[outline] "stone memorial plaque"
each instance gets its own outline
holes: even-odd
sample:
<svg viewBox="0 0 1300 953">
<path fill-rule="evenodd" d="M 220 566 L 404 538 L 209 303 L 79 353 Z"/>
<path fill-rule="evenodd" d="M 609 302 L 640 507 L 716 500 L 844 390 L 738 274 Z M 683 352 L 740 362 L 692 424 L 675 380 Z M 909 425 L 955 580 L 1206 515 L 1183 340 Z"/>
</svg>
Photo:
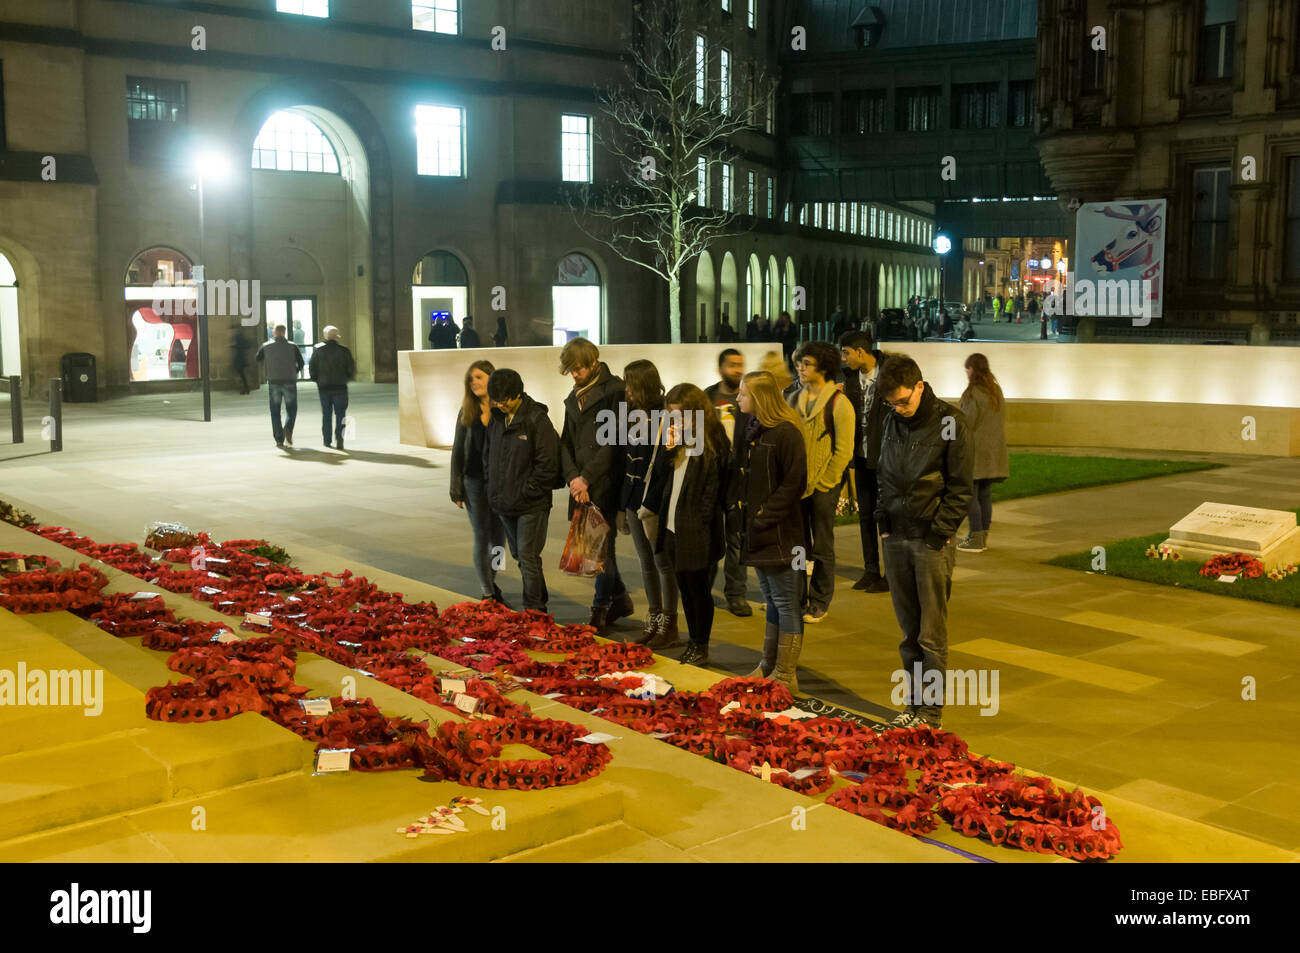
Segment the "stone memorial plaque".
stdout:
<svg viewBox="0 0 1300 953">
<path fill-rule="evenodd" d="M 1300 561 L 1300 530 L 1294 513 L 1225 503 L 1205 502 L 1171 527 L 1169 538 L 1163 544 L 1186 558 L 1202 562 L 1218 554 L 1239 552 L 1260 559 L 1268 570 Z"/>
</svg>

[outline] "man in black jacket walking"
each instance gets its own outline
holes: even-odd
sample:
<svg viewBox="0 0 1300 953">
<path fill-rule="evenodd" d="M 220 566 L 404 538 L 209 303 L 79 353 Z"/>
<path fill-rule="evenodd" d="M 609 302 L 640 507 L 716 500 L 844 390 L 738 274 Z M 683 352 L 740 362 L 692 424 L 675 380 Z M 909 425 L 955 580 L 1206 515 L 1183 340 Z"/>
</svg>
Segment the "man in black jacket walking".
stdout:
<svg viewBox="0 0 1300 953">
<path fill-rule="evenodd" d="M 624 476 L 625 452 L 616 439 L 607 439 L 610 418 L 616 425 L 620 412 L 626 413 L 624 384 L 599 358 L 598 346 L 585 338 L 575 338 L 562 348 L 560 373 L 573 376 L 574 388 L 565 400 L 565 417 L 560 443 L 561 474 L 570 491 L 569 519 L 580 505 L 590 503 L 596 506 L 610 527 L 604 555 L 604 570 L 595 578 L 595 589 L 589 624 L 602 631 L 616 620 L 632 615 L 633 605 L 617 567 L 615 552 L 615 530 L 620 491 Z"/>
<path fill-rule="evenodd" d="M 351 351 L 340 343 L 338 328 L 328 325 L 323 331 L 324 343 L 313 352 L 308 370 L 310 376 L 317 384 L 322 414 L 322 428 L 324 447 L 331 447 L 331 430 L 333 429 L 337 449 L 344 450 L 344 422 L 349 403 L 348 382 L 355 379 L 356 365 Z M 335 419 L 331 428 L 331 417 Z"/>
<path fill-rule="evenodd" d="M 275 442 L 277 447 L 292 446 L 292 436 L 297 413 L 297 401 L 296 380 L 304 365 L 300 350 L 288 341 L 286 335 L 286 325 L 276 325 L 273 331 L 273 339 L 263 344 L 256 356 L 256 360 L 263 367 L 268 385 L 269 405 Z M 285 418 L 281 421 L 281 406 L 285 407 Z"/>
<path fill-rule="evenodd" d="M 888 591 L 889 585 L 881 571 L 877 528 L 874 515 L 878 499 L 877 471 L 883 428 L 888 409 L 876 384 L 885 354 L 875 348 L 870 331 L 848 331 L 840 337 L 839 344 L 845 371 L 844 391 L 854 408 L 856 420 L 853 463 L 864 567 L 863 576 L 853 585 L 854 589 L 875 593 Z"/>
<path fill-rule="evenodd" d="M 502 368 L 493 372 L 488 382 L 488 396 L 493 408 L 484 446 L 484 474 L 490 509 L 501 519 L 511 551 L 522 572 L 525 608 L 547 612 L 548 595 L 541 558 L 559 465 L 558 439 L 545 405 L 536 402 L 524 392 L 520 375 L 512 369 Z"/>
<path fill-rule="evenodd" d="M 884 560 L 895 613 L 903 635 L 900 647 L 905 682 L 910 688 L 906 709 L 888 727 L 941 727 L 948 648 L 946 618 L 955 558 L 954 536 L 967 510 L 973 491 L 973 460 L 965 419 L 959 410 L 936 397 L 910 356 L 892 355 L 880 370 L 876 386 L 892 411 L 884 425 L 878 469 L 879 499 L 874 513 L 883 541 Z"/>
</svg>

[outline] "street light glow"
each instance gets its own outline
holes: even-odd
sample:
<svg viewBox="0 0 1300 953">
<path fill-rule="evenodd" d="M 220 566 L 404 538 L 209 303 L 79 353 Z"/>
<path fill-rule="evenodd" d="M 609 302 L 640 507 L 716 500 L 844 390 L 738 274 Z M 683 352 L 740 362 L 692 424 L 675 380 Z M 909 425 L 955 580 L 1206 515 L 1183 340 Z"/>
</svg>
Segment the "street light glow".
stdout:
<svg viewBox="0 0 1300 953">
<path fill-rule="evenodd" d="M 202 182 L 222 182 L 229 177 L 230 166 L 225 153 L 211 150 L 206 150 L 197 154 L 195 161 L 195 171 Z"/>
<path fill-rule="evenodd" d="M 952 250 L 952 243 L 950 238 L 944 234 L 940 233 L 934 237 L 933 248 L 934 252 L 939 255 L 946 255 Z"/>
</svg>

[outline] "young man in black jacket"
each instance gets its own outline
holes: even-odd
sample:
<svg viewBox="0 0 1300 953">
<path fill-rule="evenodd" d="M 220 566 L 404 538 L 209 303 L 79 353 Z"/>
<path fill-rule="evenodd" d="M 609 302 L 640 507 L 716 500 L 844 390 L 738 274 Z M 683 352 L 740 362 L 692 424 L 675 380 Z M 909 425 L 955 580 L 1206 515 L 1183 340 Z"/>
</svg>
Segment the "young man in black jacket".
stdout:
<svg viewBox="0 0 1300 953">
<path fill-rule="evenodd" d="M 581 504 L 594 504 L 610 527 L 604 555 L 604 570 L 595 578 L 595 588 L 589 623 L 601 632 L 615 621 L 633 614 L 633 604 L 617 568 L 615 552 L 616 526 L 619 496 L 624 476 L 625 450 L 616 440 L 608 438 L 611 418 L 616 434 L 618 415 L 627 413 L 624 384 L 599 358 L 598 347 L 586 338 L 575 338 L 562 348 L 560 373 L 573 377 L 574 388 L 564 401 L 565 414 L 560 443 L 561 474 L 570 492 L 569 519 Z"/>
<path fill-rule="evenodd" d="M 523 582 L 525 608 L 546 612 L 548 599 L 541 557 L 546 538 L 553 489 L 559 472 L 558 439 L 545 407 L 524 393 L 522 380 L 515 370 L 504 368 L 495 371 L 488 380 L 488 396 L 493 408 L 484 448 L 484 474 L 490 509 L 500 517 L 513 555 L 520 568 Z"/>
<path fill-rule="evenodd" d="M 740 411 L 737 402 L 740 383 L 745 371 L 743 354 L 734 348 L 726 348 L 719 354 L 718 369 L 720 380 L 705 390 L 706 396 L 717 409 L 732 446 L 743 437 L 750 416 Z M 739 617 L 752 616 L 752 608 L 747 601 L 748 569 L 740 560 L 740 539 L 741 521 L 738 508 L 734 508 L 734 500 L 724 500 L 725 520 L 724 593 L 729 611 Z M 711 590 L 715 579 L 710 579 Z"/>
<path fill-rule="evenodd" d="M 309 376 L 317 384 L 322 413 L 322 428 L 324 447 L 331 447 L 331 430 L 333 429 L 337 449 L 344 450 L 344 422 L 349 403 L 348 382 L 355 378 L 356 367 L 352 352 L 340 343 L 338 328 L 329 325 L 323 331 L 324 343 L 313 352 L 309 365 Z M 331 429 L 331 417 L 335 419 Z"/>
<path fill-rule="evenodd" d="M 887 592 L 890 587 L 881 570 L 877 527 L 874 514 L 878 499 L 877 467 L 884 424 L 888 409 L 876 384 L 885 354 L 876 349 L 870 331 L 848 331 L 838 341 L 845 370 L 844 392 L 854 408 L 856 421 L 853 462 L 864 566 L 864 573 L 852 588 L 873 593 Z"/>
<path fill-rule="evenodd" d="M 941 727 L 948 648 L 946 617 L 955 557 L 954 536 L 968 508 L 973 492 L 973 458 L 964 416 L 960 411 L 935 396 L 912 358 L 894 354 L 883 364 L 876 386 L 892 410 L 884 425 L 878 469 L 879 495 L 875 515 L 883 543 L 884 559 L 893 605 L 903 636 L 899 649 L 909 693 L 906 709 L 888 727 Z"/>
</svg>

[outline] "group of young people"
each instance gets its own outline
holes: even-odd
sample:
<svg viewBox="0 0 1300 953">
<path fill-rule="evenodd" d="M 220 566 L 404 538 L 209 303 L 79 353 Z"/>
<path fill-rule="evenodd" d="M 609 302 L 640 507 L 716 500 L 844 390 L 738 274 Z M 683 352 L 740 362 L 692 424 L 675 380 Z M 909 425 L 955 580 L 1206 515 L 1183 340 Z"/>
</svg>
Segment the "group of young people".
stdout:
<svg viewBox="0 0 1300 953">
<path fill-rule="evenodd" d="M 561 351 L 560 372 L 574 378 L 558 432 L 546 407 L 528 396 L 518 372 L 477 360 L 467 369 L 452 454 L 450 496 L 469 513 L 482 598 L 506 602 L 497 580 L 493 548 L 508 544 L 523 576 L 523 607 L 547 612 L 548 595 L 542 560 L 554 490 L 567 487 L 569 518 L 579 507 L 594 505 L 610 527 L 588 622 L 602 632 L 635 609 L 616 562 L 618 536 L 631 535 L 649 605 L 638 641 L 660 650 L 679 644 L 679 608 L 689 637 L 680 661 L 706 666 L 714 614 L 713 586 L 722 563 L 726 605 L 737 616 L 749 616 L 748 569 L 754 568 L 765 607 L 762 659 L 750 676 L 772 678 L 798 691 L 797 666 L 807 625 L 826 619 L 835 593 L 835 517 L 848 475 L 856 492 L 864 570 L 853 589 L 890 594 L 902 637 L 900 653 L 913 693 L 894 726 L 941 725 L 942 706 L 924 705 L 914 674 L 947 667 L 946 615 L 956 548 L 977 553 L 986 549 L 992 485 L 1009 475 L 1002 392 L 983 355 L 973 354 L 965 361 L 969 383 L 959 409 L 937 398 L 911 357 L 878 351 L 869 331 L 848 331 L 836 343 L 806 342 L 793 355 L 796 382 L 779 354 L 768 354 L 760 369 L 746 373 L 742 353 L 729 347 L 718 356 L 719 380 L 706 389 L 685 382 L 666 388 L 653 362 L 634 360 L 616 377 L 590 341 L 575 338 Z M 650 423 L 648 427 L 608 426 L 631 416 Z M 958 543 L 956 530 L 969 516 L 970 534 Z"/>
</svg>

